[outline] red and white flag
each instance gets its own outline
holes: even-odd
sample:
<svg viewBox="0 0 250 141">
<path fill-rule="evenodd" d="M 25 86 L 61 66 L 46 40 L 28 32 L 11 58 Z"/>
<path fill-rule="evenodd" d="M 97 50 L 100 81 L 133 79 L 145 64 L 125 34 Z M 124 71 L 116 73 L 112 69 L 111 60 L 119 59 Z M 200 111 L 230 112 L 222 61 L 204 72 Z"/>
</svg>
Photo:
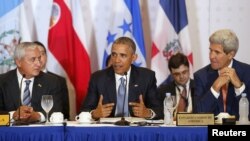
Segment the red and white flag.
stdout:
<svg viewBox="0 0 250 141">
<path fill-rule="evenodd" d="M 192 72 L 192 64 L 193 64 L 191 47 L 190 42 L 188 28 L 188 22 L 186 10 L 185 0 L 159 0 L 159 5 L 155 32 L 153 41 L 152 50 L 151 69 L 156 72 L 157 84 L 158 86 L 163 83 L 168 83 L 168 79 L 170 73 L 168 69 L 168 61 L 170 57 L 174 54 L 178 52 L 182 52 L 188 57 L 190 64 L 190 72 Z"/>
<path fill-rule="evenodd" d="M 57 60 L 64 70 L 69 79 L 73 85 L 75 90 L 76 96 L 76 107 L 78 112 L 80 107 L 86 95 L 91 72 L 90 59 L 86 48 L 85 47 L 83 41 L 79 37 L 77 32 L 81 32 L 81 27 L 79 27 L 79 24 L 75 24 L 73 20 L 73 15 L 70 7 L 69 6 L 73 3 L 66 3 L 71 1 L 65 0 L 54 0 L 52 8 L 48 41 L 48 48 L 51 53 Z"/>
</svg>

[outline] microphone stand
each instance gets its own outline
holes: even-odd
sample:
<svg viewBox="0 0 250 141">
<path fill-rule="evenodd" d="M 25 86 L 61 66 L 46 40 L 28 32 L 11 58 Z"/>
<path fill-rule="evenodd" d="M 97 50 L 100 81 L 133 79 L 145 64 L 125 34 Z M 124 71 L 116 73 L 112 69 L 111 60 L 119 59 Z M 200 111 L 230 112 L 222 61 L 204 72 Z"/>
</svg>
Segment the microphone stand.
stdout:
<svg viewBox="0 0 250 141">
<path fill-rule="evenodd" d="M 128 83 L 127 78 L 127 72 L 124 72 L 124 74 L 126 78 L 125 89 L 125 93 L 123 101 L 123 110 L 122 111 L 123 115 L 120 120 L 115 122 L 115 125 L 123 126 L 127 126 L 130 125 L 130 122 L 126 120 L 125 119 L 124 115 L 125 113 L 124 112 L 125 102 L 127 90 L 127 81 Z"/>
<path fill-rule="evenodd" d="M 21 121 L 20 117 L 21 115 L 20 116 L 21 113 L 20 108 L 22 104 L 21 105 L 22 101 L 21 103 L 21 98 L 22 84 L 24 77 L 25 79 L 25 74 L 23 74 L 21 80 L 19 88 L 19 92 L 21 92 L 19 94 L 20 98 L 19 102 L 18 115 L 18 119 L 14 121 L 12 125 L 17 126 L 24 125 L 28 125 L 28 123 L 24 121 Z"/>
</svg>

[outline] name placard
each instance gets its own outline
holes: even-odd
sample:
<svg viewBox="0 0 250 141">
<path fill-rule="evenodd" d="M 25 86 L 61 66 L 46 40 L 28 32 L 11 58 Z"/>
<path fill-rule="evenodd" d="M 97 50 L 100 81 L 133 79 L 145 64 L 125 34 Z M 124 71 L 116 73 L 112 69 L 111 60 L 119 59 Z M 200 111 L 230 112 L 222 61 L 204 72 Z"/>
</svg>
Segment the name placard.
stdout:
<svg viewBox="0 0 250 141">
<path fill-rule="evenodd" d="M 214 114 L 208 113 L 195 114 L 193 113 L 178 113 L 177 116 L 176 121 L 177 119 L 176 125 L 179 126 L 188 126 L 193 125 L 191 126 L 202 125 L 214 125 Z"/>
<path fill-rule="evenodd" d="M 7 112 L 6 114 L 0 114 L 0 126 L 10 126 L 10 116 Z"/>
</svg>

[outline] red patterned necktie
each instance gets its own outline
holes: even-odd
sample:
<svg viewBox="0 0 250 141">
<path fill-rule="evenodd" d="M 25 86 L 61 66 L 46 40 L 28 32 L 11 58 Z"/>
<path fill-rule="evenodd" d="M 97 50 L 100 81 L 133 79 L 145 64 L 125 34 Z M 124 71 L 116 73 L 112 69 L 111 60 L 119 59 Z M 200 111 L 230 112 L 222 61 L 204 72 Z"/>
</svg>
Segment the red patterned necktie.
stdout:
<svg viewBox="0 0 250 141">
<path fill-rule="evenodd" d="M 180 94 L 180 96 L 178 108 L 178 112 L 184 112 L 187 110 L 185 110 L 187 106 L 187 99 L 186 101 L 187 91 L 185 84 L 183 87 L 183 90 Z"/>
<path fill-rule="evenodd" d="M 222 96 L 223 100 L 223 104 L 224 112 L 226 112 L 227 98 L 228 88 L 228 84 L 226 84 L 222 86 L 221 89 Z"/>
</svg>

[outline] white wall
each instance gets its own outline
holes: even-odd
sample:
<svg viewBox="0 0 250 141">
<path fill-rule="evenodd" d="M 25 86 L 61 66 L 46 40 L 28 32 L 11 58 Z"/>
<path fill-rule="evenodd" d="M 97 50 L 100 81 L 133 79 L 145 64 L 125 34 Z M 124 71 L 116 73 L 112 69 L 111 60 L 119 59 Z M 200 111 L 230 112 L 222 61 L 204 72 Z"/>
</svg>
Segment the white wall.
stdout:
<svg viewBox="0 0 250 141">
<path fill-rule="evenodd" d="M 239 50 L 235 58 L 241 61 L 245 62 L 249 64 L 250 62 L 249 51 L 248 46 L 249 48 L 248 42 L 250 39 L 250 27 L 249 29 L 250 21 L 250 14 L 249 16 L 250 11 L 249 6 L 250 8 L 250 1 L 248 0 L 190 0 L 186 0 L 187 7 L 188 11 L 188 15 L 190 27 L 192 48 L 193 49 L 194 63 L 194 69 L 196 70 L 204 66 L 209 63 L 208 54 L 208 48 L 209 44 L 208 39 L 210 34 L 219 29 L 225 28 L 229 28 L 233 30 L 238 36 L 240 43 Z"/>
<path fill-rule="evenodd" d="M 209 43 L 208 39 L 211 34 L 215 31 L 219 29 L 225 28 L 229 28 L 233 30 L 238 36 L 240 43 L 240 47 L 238 52 L 235 58 L 241 61 L 245 62 L 249 64 L 250 60 L 248 48 L 249 47 L 248 42 L 250 39 L 250 27 L 249 29 L 250 21 L 250 0 L 186 0 L 186 4 L 189 23 L 189 28 L 192 48 L 193 52 L 194 66 L 194 71 L 195 71 L 208 64 L 209 64 L 209 58 L 208 53 Z M 155 20 L 156 9 L 156 5 L 158 1 L 154 0 L 147 0 L 147 2 L 141 0 L 142 8 L 142 13 L 144 22 L 148 19 L 146 11 L 149 13 L 150 31 L 147 31 L 147 27 L 148 23 L 144 23 L 144 27 L 146 25 L 146 37 L 150 36 L 152 35 L 147 35 L 154 32 L 155 23 L 156 19 Z M 149 8 L 145 10 L 145 4 Z M 147 48 L 149 48 L 149 41 L 147 44 Z"/>
</svg>

